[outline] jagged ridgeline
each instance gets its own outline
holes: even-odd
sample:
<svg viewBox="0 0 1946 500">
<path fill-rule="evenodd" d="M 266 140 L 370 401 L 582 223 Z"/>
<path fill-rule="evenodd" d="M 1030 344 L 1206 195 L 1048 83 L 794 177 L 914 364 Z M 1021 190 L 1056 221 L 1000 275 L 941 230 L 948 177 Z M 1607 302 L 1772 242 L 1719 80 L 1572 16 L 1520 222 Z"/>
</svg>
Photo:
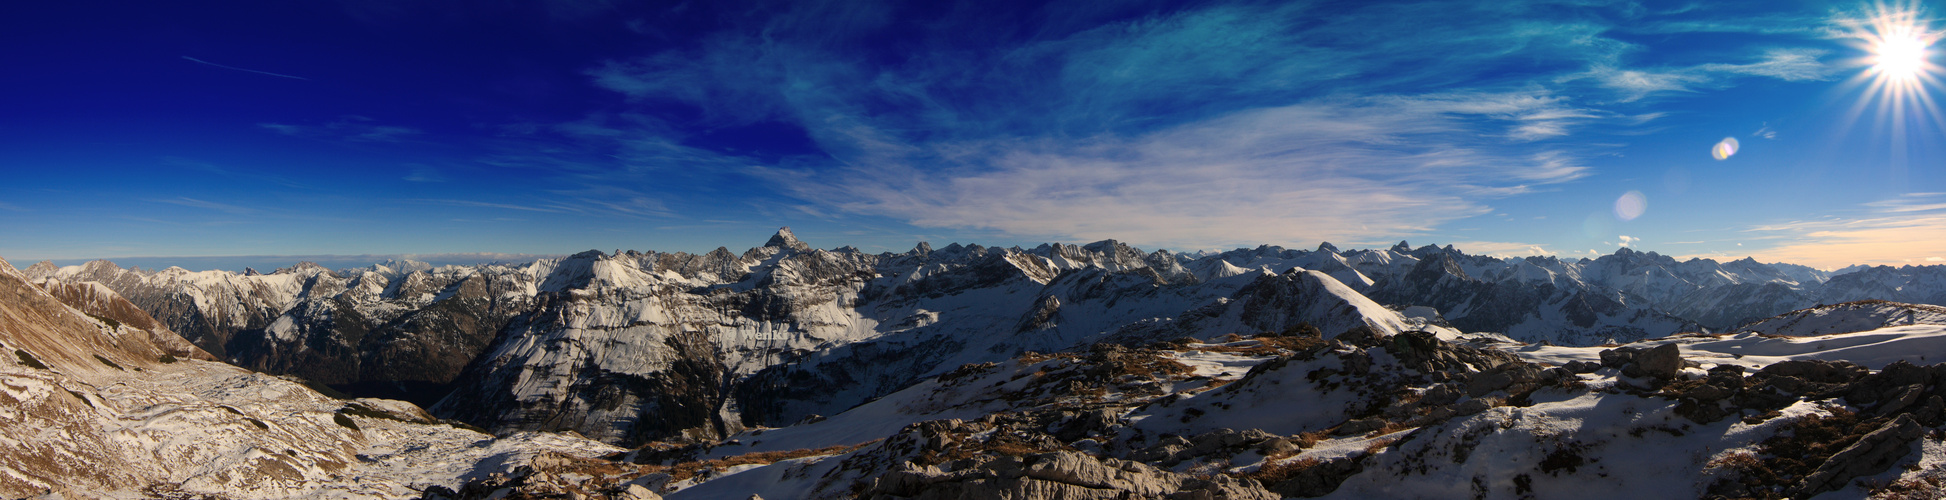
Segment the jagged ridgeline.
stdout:
<svg viewBox="0 0 1946 500">
<path fill-rule="evenodd" d="M 570 430 L 625 446 L 666 439 L 714 440 L 752 426 L 781 426 L 815 415 L 832 415 L 963 365 L 1113 342 L 1128 344 L 1242 332 L 1279 332 L 1308 323 L 1330 336 L 1363 327 L 1385 334 L 1406 330 L 1499 333 L 1521 341 L 1583 346 L 1727 328 L 1812 305 L 1867 299 L 1946 303 L 1946 274 L 1934 267 L 1869 268 L 1835 276 L 1798 265 L 1675 259 L 1626 249 L 1595 259 L 1493 258 L 1432 246 L 1341 251 L 1328 243 L 1310 251 L 1267 246 L 1216 253 L 1146 252 L 1112 240 L 1083 245 L 1047 244 L 1032 249 L 953 245 L 874 255 L 853 248 L 815 249 L 784 229 L 759 248 L 736 253 L 591 252 L 524 263 L 438 267 L 407 261 L 336 271 L 305 263 L 270 273 L 123 269 L 103 260 L 66 268 L 40 263 L 25 271 L 29 279 L 72 286 L 97 282 L 214 356 L 246 368 L 301 377 L 351 395 L 399 398 L 430 406 L 435 414 L 498 430 Z"/>
</svg>

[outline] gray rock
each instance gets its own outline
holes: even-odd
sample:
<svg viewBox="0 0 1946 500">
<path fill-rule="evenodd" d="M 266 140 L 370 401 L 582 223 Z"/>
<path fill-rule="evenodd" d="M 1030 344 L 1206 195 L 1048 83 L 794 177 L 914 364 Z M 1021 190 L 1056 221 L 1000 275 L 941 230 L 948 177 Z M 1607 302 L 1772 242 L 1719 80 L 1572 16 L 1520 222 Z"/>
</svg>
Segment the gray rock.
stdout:
<svg viewBox="0 0 1946 500">
<path fill-rule="evenodd" d="M 1923 384 L 1914 383 L 1897 392 L 1897 395 L 1890 399 L 1883 401 L 1874 412 L 1877 416 L 1889 416 L 1907 408 L 1914 403 L 1918 402 L 1925 392 L 1925 388 Z"/>
<path fill-rule="evenodd" d="M 1699 401 L 1708 402 L 1714 402 L 1728 397 L 1734 394 L 1731 390 L 1721 387 L 1713 385 L 1701 385 L 1687 392 L 1686 396 L 1694 398 Z"/>
<path fill-rule="evenodd" d="M 1511 386 L 1515 381 L 1511 374 L 1503 372 L 1477 374 L 1467 381 L 1467 395 L 1474 397 L 1479 397 Z"/>
<path fill-rule="evenodd" d="M 1681 373 L 1684 367 L 1679 348 L 1674 344 L 1665 344 L 1636 354 L 1634 361 L 1647 375 L 1661 379 L 1673 378 Z"/>
<path fill-rule="evenodd" d="M 1260 453 L 1267 456 L 1272 456 L 1290 453 L 1297 451 L 1300 449 L 1296 444 L 1288 439 L 1282 438 L 1275 438 L 1261 443 L 1257 448 Z"/>
<path fill-rule="evenodd" d="M 1378 430 L 1386 425 L 1386 422 L 1382 419 L 1374 417 L 1349 421 L 1338 427 L 1334 434 L 1342 436 L 1355 435 L 1362 434 Z"/>
<path fill-rule="evenodd" d="M 661 496 L 645 487 L 637 484 L 630 484 L 622 494 L 622 498 L 626 500 L 662 500 Z"/>
<path fill-rule="evenodd" d="M 1581 361 L 1577 360 L 1566 363 L 1560 367 L 1574 373 L 1591 373 L 1596 371 L 1604 366 L 1600 363 L 1589 361 Z"/>
<path fill-rule="evenodd" d="M 1599 353 L 1601 361 L 1601 365 L 1606 367 L 1620 369 L 1633 362 L 1635 356 L 1641 349 L 1637 347 L 1620 347 L 1618 348 L 1604 350 Z"/>
<path fill-rule="evenodd" d="M 1463 394 L 1450 385 L 1443 384 L 1433 386 L 1425 391 L 1418 402 L 1423 405 L 1447 405 L 1456 402 Z"/>
</svg>

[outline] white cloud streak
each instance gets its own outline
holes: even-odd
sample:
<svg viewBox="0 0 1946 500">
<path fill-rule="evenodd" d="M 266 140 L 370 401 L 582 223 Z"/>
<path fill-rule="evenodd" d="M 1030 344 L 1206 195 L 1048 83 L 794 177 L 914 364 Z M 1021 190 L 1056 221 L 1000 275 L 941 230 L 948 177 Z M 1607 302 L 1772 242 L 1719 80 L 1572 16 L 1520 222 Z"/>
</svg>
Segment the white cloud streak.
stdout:
<svg viewBox="0 0 1946 500">
<path fill-rule="evenodd" d="M 309 81 L 308 78 L 269 72 L 229 66 L 210 62 L 191 57 L 185 55 L 180 57 L 186 60 L 197 63 L 215 67 L 237 71 L 252 73 L 284 78 Z"/>
<path fill-rule="evenodd" d="M 156 199 L 147 201 L 190 207 L 214 210 L 237 215 L 257 213 L 257 209 L 184 197 L 172 199 Z"/>
<path fill-rule="evenodd" d="M 1521 158 L 1489 153 L 1490 144 L 1469 143 L 1462 120 L 1499 116 L 1509 121 L 1556 106 L 1552 101 L 1531 96 L 1447 94 L 1429 97 L 1331 100 L 1242 112 L 1129 138 L 1100 137 L 1077 143 L 1058 141 L 997 141 L 919 146 L 871 143 L 859 146 L 870 153 L 845 169 L 816 175 L 762 167 L 755 171 L 805 199 L 828 200 L 845 211 L 905 218 L 919 226 L 995 230 L 1016 235 L 1075 240 L 1115 238 L 1143 244 L 1176 247 L 1326 240 L 1359 243 L 1373 238 L 1426 233 L 1445 221 L 1489 213 L 1478 200 L 1523 192 L 1534 186 L 1581 178 L 1587 170 L 1562 153 Z"/>
</svg>

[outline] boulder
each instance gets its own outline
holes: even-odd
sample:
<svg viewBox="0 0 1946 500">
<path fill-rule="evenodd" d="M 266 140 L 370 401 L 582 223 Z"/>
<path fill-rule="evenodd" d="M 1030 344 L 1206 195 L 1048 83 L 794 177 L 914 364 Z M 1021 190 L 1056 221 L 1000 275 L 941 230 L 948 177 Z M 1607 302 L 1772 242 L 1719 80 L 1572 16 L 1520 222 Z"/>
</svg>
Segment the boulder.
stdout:
<svg viewBox="0 0 1946 500">
<path fill-rule="evenodd" d="M 1636 354 L 1633 361 L 1646 375 L 1660 379 L 1669 379 L 1681 374 L 1684 367 L 1679 348 L 1674 344 L 1665 344 Z"/>
<path fill-rule="evenodd" d="M 1479 373 L 1467 381 L 1467 395 L 1474 397 L 1479 397 L 1511 386 L 1514 382 L 1513 376 L 1506 372 Z"/>
<path fill-rule="evenodd" d="M 1560 367 L 1570 372 L 1578 374 L 1587 373 L 1592 373 L 1602 368 L 1603 364 L 1598 362 L 1577 360 L 1569 362 Z"/>
</svg>

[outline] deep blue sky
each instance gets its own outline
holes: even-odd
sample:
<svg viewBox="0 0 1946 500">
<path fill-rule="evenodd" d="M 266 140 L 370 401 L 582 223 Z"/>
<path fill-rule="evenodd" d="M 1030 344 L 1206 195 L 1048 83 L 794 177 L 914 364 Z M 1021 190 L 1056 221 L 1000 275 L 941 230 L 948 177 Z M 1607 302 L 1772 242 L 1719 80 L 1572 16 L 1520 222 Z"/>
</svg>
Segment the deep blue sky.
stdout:
<svg viewBox="0 0 1946 500">
<path fill-rule="evenodd" d="M 1378 246 L 1404 239 L 1496 254 L 1584 256 L 1625 245 L 1680 256 L 1744 257 L 1836 267 L 1852 263 L 1921 263 L 1946 257 L 1946 179 L 1932 80 L 1899 97 L 1874 89 L 1868 21 L 1916 6 L 1813 2 L 1106 2 L 490 2 L 355 0 L 338 2 L 51 2 L 0 6 L 0 169 L 0 254 L 16 263 L 101 257 L 467 253 L 564 254 L 591 248 L 698 251 L 755 246 L 784 224 L 815 246 L 904 251 L 920 240 L 1008 245 L 1119 239 L 1145 248 L 1208 249 L 1262 244 Z M 1737 138 L 1742 149 L 1724 161 L 1709 154 L 1721 138 Z M 1623 198 L 1643 202 L 1639 217 L 1615 209 Z M 1932 31 L 1935 12 L 1919 10 L 1916 24 Z"/>
</svg>

